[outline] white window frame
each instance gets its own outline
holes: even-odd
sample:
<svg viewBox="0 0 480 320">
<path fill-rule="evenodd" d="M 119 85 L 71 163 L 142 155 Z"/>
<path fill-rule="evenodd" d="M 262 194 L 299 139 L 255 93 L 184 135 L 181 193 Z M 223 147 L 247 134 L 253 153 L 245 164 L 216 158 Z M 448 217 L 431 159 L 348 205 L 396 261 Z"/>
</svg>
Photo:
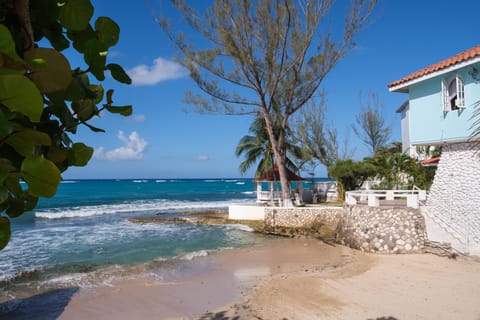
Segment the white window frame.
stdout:
<svg viewBox="0 0 480 320">
<path fill-rule="evenodd" d="M 441 86 L 442 110 L 444 112 L 446 112 L 450 111 L 450 104 L 448 95 L 448 91 L 447 84 L 445 80 L 442 80 Z"/>
<path fill-rule="evenodd" d="M 447 82 L 442 79 L 441 86 L 442 112 L 446 112 L 453 111 L 451 107 L 448 88 L 453 81 L 455 81 L 456 90 L 457 98 L 455 102 L 456 108 L 460 109 L 464 109 L 466 106 L 465 102 L 464 83 L 463 79 L 460 75 L 456 75 L 453 79 Z"/>
<path fill-rule="evenodd" d="M 464 83 L 463 79 L 460 75 L 456 75 L 456 82 L 457 94 L 456 107 L 461 109 L 465 108 L 465 100 L 464 87 Z"/>
</svg>

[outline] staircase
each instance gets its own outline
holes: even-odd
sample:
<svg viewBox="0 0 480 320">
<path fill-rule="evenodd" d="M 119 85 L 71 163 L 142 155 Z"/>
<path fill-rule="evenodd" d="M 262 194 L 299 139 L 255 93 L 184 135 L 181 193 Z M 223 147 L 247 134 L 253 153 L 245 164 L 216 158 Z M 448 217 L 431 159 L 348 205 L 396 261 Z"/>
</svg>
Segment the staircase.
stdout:
<svg viewBox="0 0 480 320">
<path fill-rule="evenodd" d="M 462 240 L 460 236 L 445 223 L 437 218 L 433 217 L 426 206 L 421 206 L 421 211 L 424 217 L 425 221 L 427 236 L 428 240 L 437 242 L 442 243 L 446 243 L 450 244 L 453 249 L 459 253 L 467 255 L 471 254 L 480 255 L 480 250 L 477 252 L 472 252 L 471 248 Z"/>
</svg>

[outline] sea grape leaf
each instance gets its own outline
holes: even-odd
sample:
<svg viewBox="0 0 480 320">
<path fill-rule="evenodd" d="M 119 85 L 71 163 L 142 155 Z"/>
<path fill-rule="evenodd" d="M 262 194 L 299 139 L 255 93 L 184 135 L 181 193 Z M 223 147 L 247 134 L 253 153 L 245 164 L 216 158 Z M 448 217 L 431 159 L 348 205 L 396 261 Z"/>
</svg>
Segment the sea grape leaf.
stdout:
<svg viewBox="0 0 480 320">
<path fill-rule="evenodd" d="M 43 33 L 44 31 L 45 36 L 50 42 L 55 49 L 59 51 L 62 51 L 70 47 L 70 43 L 67 38 L 63 35 L 63 31 L 61 26 L 58 22 L 54 24 L 54 26 L 58 26 L 59 30 L 58 32 L 54 32 L 52 27 L 48 27 L 42 28 Z"/>
<path fill-rule="evenodd" d="M 0 139 L 2 139 L 6 136 L 10 134 L 12 131 L 12 127 L 11 123 L 7 120 L 2 111 L 0 109 Z"/>
<path fill-rule="evenodd" d="M 80 120 L 81 120 L 85 121 L 90 119 L 95 113 L 96 109 L 94 104 L 92 100 L 88 99 L 84 99 L 86 100 L 81 100 L 73 102 L 72 104 L 72 108 L 75 112 Z"/>
<path fill-rule="evenodd" d="M 129 84 L 133 83 L 132 82 L 131 78 L 129 76 L 121 66 L 117 64 L 107 64 L 105 68 L 109 70 L 110 70 L 112 77 L 116 80 L 122 83 Z"/>
<path fill-rule="evenodd" d="M 34 155 L 37 146 L 50 146 L 51 142 L 50 138 L 46 133 L 38 131 L 32 130 L 25 130 L 12 134 L 5 142 L 12 147 L 20 154 L 26 157 Z"/>
<path fill-rule="evenodd" d="M 3 183 L 10 173 L 16 170 L 16 169 L 11 163 L 9 160 L 4 158 L 0 158 L 0 183 Z"/>
<path fill-rule="evenodd" d="M 38 86 L 41 92 L 48 93 L 64 90 L 69 87 L 72 80 L 71 68 L 69 63 L 65 56 L 54 49 L 48 48 L 36 48 L 26 51 L 24 57 L 28 62 L 33 62 L 37 61 L 37 63 L 28 63 L 31 70 L 30 79 Z M 39 65 L 38 61 L 44 61 L 45 65 Z"/>
<path fill-rule="evenodd" d="M 95 94 L 94 101 L 95 105 L 97 103 L 100 103 L 103 99 L 104 94 L 104 90 L 103 86 L 99 85 L 90 85 L 89 88 L 90 91 Z"/>
<path fill-rule="evenodd" d="M 94 150 L 90 147 L 82 143 L 74 143 L 68 155 L 69 163 L 74 166 L 83 166 L 87 165 L 93 154 Z"/>
<path fill-rule="evenodd" d="M 122 115 L 123 116 L 130 116 L 132 113 L 132 107 L 131 105 L 123 106 L 115 106 L 105 105 L 106 108 L 109 112 Z"/>
<path fill-rule="evenodd" d="M 33 210 L 36 206 L 38 202 L 38 197 L 29 194 L 28 193 L 24 199 L 24 211 L 29 211 Z"/>
<path fill-rule="evenodd" d="M 3 54 L 13 60 L 19 62 L 23 61 L 22 60 L 18 55 L 16 52 L 15 47 L 15 43 L 10 32 L 6 26 L 2 24 L 0 24 L 0 53 Z"/>
<path fill-rule="evenodd" d="M 57 190 L 58 184 L 60 183 L 61 177 L 60 172 L 53 162 L 44 158 L 43 156 L 38 156 L 34 157 L 27 157 L 22 163 L 21 167 L 22 177 L 28 185 L 28 191 L 34 196 L 43 197 L 47 197 L 49 198 L 54 196 Z"/>
<path fill-rule="evenodd" d="M 107 47 L 103 44 L 97 39 L 92 39 L 87 41 L 85 45 L 84 55 L 84 59 L 86 63 L 90 66 L 90 70 L 93 75 L 98 79 L 96 80 L 102 81 L 105 79 L 104 72 L 107 54 Z"/>
<path fill-rule="evenodd" d="M 32 210 L 36 205 L 37 201 L 38 203 L 38 198 L 27 194 L 28 193 L 24 192 L 21 197 L 15 198 L 9 198 L 7 202 L 8 203 L 8 207 L 6 211 L 9 217 L 14 218 L 20 216 L 23 212 Z"/>
<path fill-rule="evenodd" d="M 113 102 L 112 98 L 114 91 L 113 89 L 109 89 L 106 94 L 107 102 L 108 105 L 111 105 Z"/>
<path fill-rule="evenodd" d="M 93 29 L 89 24 L 84 30 L 78 31 L 68 31 L 67 34 L 68 38 L 72 40 L 73 42 L 73 46 L 78 52 L 83 53 L 84 53 L 85 47 L 87 42 L 92 39 L 95 39 L 96 37 L 95 31 Z"/>
<path fill-rule="evenodd" d="M 105 133 L 105 130 L 91 125 L 85 122 L 86 123 L 82 123 L 86 126 L 92 131 L 95 132 L 100 132 Z"/>
<path fill-rule="evenodd" d="M 94 8 L 91 4 L 89 0 L 65 0 L 59 4 L 60 8 L 58 17 L 60 21 L 67 29 L 75 31 L 79 31 L 85 29 L 88 25 L 91 18 L 94 12 Z"/>
<path fill-rule="evenodd" d="M 103 16 L 98 18 L 95 22 L 95 29 L 97 33 L 99 39 L 102 43 L 108 47 L 110 47 L 114 45 L 118 42 L 120 30 L 119 26 L 111 19 Z"/>
<path fill-rule="evenodd" d="M 8 208 L 6 211 L 9 217 L 15 218 L 23 214 L 23 212 L 33 210 L 36 206 L 38 202 L 38 197 L 29 194 L 27 190 L 26 192 L 23 192 L 21 196 L 16 198 L 9 198 L 7 202 L 8 202 Z"/>
<path fill-rule="evenodd" d="M 21 178 L 21 174 L 19 173 L 13 172 L 8 175 L 4 182 L 4 184 L 8 189 L 15 197 L 21 197 L 23 194 L 23 190 L 20 184 L 19 179 Z"/>
<path fill-rule="evenodd" d="M 84 90 L 82 85 L 81 80 L 76 77 L 74 77 L 71 82 L 69 86 L 64 93 L 65 93 L 65 100 L 72 101 L 81 100 L 84 96 Z"/>
<path fill-rule="evenodd" d="M 32 122 L 39 122 L 41 114 L 43 110 L 43 98 L 40 92 L 36 86 L 31 80 L 24 76 L 16 73 L 12 73 L 10 74 L 0 74 L 0 102 L 12 111 L 21 113 L 29 117 Z"/>
<path fill-rule="evenodd" d="M 0 186 L 0 203 L 2 203 L 8 199 L 8 189 L 5 187 L 1 185 Z"/>
<path fill-rule="evenodd" d="M 10 223 L 9 219 L 5 217 L 0 217 L 0 250 L 2 250 L 8 243 L 10 239 L 11 234 Z"/>
<path fill-rule="evenodd" d="M 68 150 L 64 148 L 61 148 L 53 146 L 51 147 L 50 147 L 48 152 L 47 154 L 47 158 L 53 162 L 55 163 L 59 163 L 65 161 L 67 158 L 68 154 Z"/>
<path fill-rule="evenodd" d="M 30 1 L 30 13 L 33 25 L 38 25 L 46 27 L 50 27 L 57 22 L 57 19 L 59 11 L 59 7 L 56 0 L 37 0 L 33 1 Z"/>
</svg>

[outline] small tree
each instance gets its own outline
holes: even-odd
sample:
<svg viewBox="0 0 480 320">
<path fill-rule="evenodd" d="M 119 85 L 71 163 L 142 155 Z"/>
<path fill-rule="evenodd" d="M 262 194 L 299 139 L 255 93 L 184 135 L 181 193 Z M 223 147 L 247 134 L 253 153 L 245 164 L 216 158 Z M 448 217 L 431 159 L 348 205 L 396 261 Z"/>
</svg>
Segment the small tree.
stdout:
<svg viewBox="0 0 480 320">
<path fill-rule="evenodd" d="M 329 167 L 328 172 L 329 176 L 336 179 L 338 187 L 339 200 L 345 200 L 345 191 L 348 191 L 357 189 L 369 178 L 375 176 L 377 169 L 374 164 L 364 161 L 356 162 L 350 159 L 345 160 L 337 160 L 333 166 Z"/>
<path fill-rule="evenodd" d="M 294 134 L 294 140 L 302 148 L 302 158 L 305 164 L 310 163 L 309 165 L 315 167 L 311 162 L 318 162 L 328 168 L 338 160 L 345 159 L 353 157 L 353 150 L 349 147 L 348 135 L 344 138 L 342 146 L 339 140 L 338 130 L 328 125 L 326 115 L 326 105 L 323 92 L 318 102 L 312 99 L 299 113 L 296 118 Z"/>
<path fill-rule="evenodd" d="M 325 18 L 332 8 L 334 0 L 295 1 L 291 0 L 270 0 L 264 1 L 232 0 L 217 1 L 202 14 L 181 0 L 171 0 L 172 4 L 179 9 L 186 23 L 206 40 L 201 43 L 204 49 L 193 48 L 193 43 L 182 34 L 175 33 L 170 21 L 163 18 L 158 20 L 162 28 L 178 47 L 183 55 L 182 64 L 189 69 L 192 78 L 207 97 L 187 92 L 186 101 L 198 107 L 200 112 L 215 112 L 227 114 L 260 114 L 264 119 L 276 164 L 278 168 L 285 205 L 291 204 L 290 191 L 285 164 L 286 159 L 285 140 L 290 117 L 303 107 L 315 93 L 325 77 L 333 68 L 354 46 L 354 37 L 366 22 L 376 3 L 376 0 L 352 0 L 341 39 L 335 41 L 331 31 L 321 32 L 320 27 L 326 24 Z M 273 129 L 277 123 L 278 135 Z"/>
<path fill-rule="evenodd" d="M 391 130 L 387 125 L 383 112 L 384 106 L 379 100 L 378 94 L 368 93 L 366 106 L 362 106 L 360 113 L 356 117 L 356 123 L 352 127 L 354 132 L 363 142 L 366 145 L 371 149 L 371 154 L 373 155 L 382 147 L 386 146 L 390 138 Z"/>
<path fill-rule="evenodd" d="M 108 90 L 105 95 L 103 86 L 89 82 L 91 76 L 102 82 L 105 78 L 104 71 L 109 70 L 116 81 L 129 84 L 131 80 L 120 65 L 106 63 L 108 49 L 118 42 L 120 29 L 117 24 L 108 17 L 98 17 L 92 27 L 90 23 L 94 9 L 89 0 L 67 0 L 59 2 L 55 0 L 32 1 L 24 0 L 0 0 L 0 250 L 8 243 L 10 236 L 10 223 L 7 217 L 14 218 L 35 207 L 39 197 L 51 197 L 55 195 L 62 173 L 71 166 L 85 166 L 93 154 L 93 149 L 80 142 L 73 143 L 71 136 L 76 133 L 78 126 L 83 125 L 96 132 L 103 131 L 87 122 L 104 110 L 125 115 L 131 114 L 131 106 L 114 107 L 112 99 L 113 90 Z M 83 56 L 88 69 L 73 68 L 68 60 L 61 52 L 71 46 Z M 27 188 L 21 188 L 20 181 L 26 182 Z M 105 97 L 106 101 L 100 106 Z"/>
<path fill-rule="evenodd" d="M 394 142 L 388 147 L 383 147 L 379 149 L 373 158 L 367 158 L 363 160 L 370 163 L 376 167 L 376 172 L 375 177 L 383 179 L 378 187 L 381 189 L 400 189 L 405 188 L 410 189 L 414 186 L 428 190 L 433 182 L 434 175 L 437 167 L 424 167 L 418 159 L 409 156 L 401 151 L 401 142 Z M 439 156 L 439 149 L 433 149 L 433 155 Z M 432 149 L 425 148 L 427 151 Z"/>
</svg>

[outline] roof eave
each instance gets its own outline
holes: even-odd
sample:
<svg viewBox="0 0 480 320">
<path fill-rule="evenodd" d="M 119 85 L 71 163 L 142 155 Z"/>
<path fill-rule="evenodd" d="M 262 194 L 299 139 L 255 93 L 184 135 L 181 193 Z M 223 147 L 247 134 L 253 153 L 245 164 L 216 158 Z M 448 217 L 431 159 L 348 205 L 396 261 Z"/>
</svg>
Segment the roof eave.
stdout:
<svg viewBox="0 0 480 320">
<path fill-rule="evenodd" d="M 468 66 L 476 63 L 480 62 L 480 56 L 475 57 L 453 65 L 443 69 L 433 72 L 427 74 L 413 79 L 397 85 L 388 88 L 391 93 L 392 92 L 408 93 L 410 86 L 420 82 L 434 78 L 445 74 Z"/>
</svg>

